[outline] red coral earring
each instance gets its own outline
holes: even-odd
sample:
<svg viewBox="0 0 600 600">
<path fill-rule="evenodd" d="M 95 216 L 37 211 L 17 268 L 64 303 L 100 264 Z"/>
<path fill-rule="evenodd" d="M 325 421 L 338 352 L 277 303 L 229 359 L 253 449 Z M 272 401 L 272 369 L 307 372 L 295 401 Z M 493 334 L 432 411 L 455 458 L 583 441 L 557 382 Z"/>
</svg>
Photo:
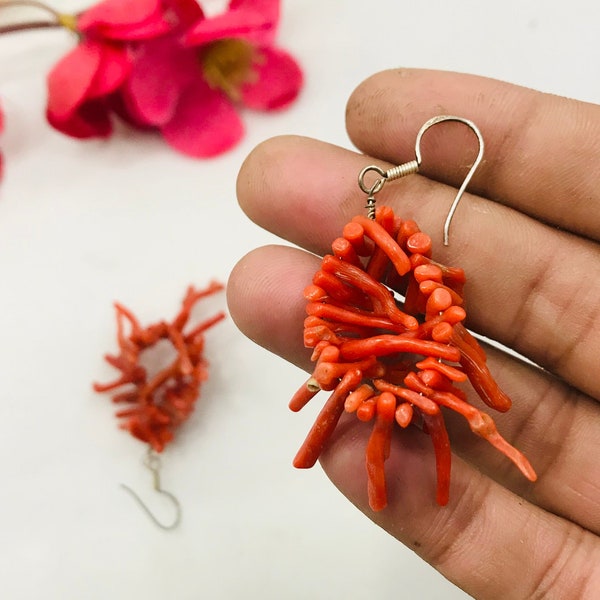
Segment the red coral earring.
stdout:
<svg viewBox="0 0 600 600">
<path fill-rule="evenodd" d="M 308 468 L 314 465 L 344 412 L 355 413 L 360 421 L 374 421 L 366 452 L 369 504 L 373 510 L 382 510 L 387 504 L 384 464 L 389 455 L 394 422 L 403 429 L 414 423 L 431 436 L 436 458 L 438 504 L 445 505 L 449 499 L 451 450 L 441 407 L 446 407 L 464 416 L 472 431 L 485 439 L 511 460 L 529 480 L 535 481 L 536 475 L 527 458 L 500 435 L 491 417 L 468 403 L 465 392 L 456 385 L 467 380 L 488 406 L 502 412 L 510 409 L 511 401 L 500 389 L 487 368 L 485 352 L 463 324 L 466 314 L 463 304 L 464 270 L 446 266 L 432 260 L 432 239 L 420 230 L 415 221 L 401 219 L 387 206 L 375 208 L 375 196 L 387 182 L 418 171 L 421 163 L 420 141 L 423 135 L 431 126 L 444 121 L 457 121 L 471 128 L 479 141 L 479 153 L 453 202 L 444 226 L 444 244 L 448 245 L 449 227 L 456 207 L 483 155 L 483 137 L 472 121 L 443 114 L 424 123 L 417 136 L 415 160 L 386 171 L 376 166 L 365 167 L 359 176 L 359 185 L 368 196 L 368 217 L 356 216 L 344 228 L 341 236 L 332 243 L 332 255 L 327 255 L 304 294 L 308 302 L 304 331 L 304 345 L 313 349 L 312 360 L 317 362 L 312 375 L 291 399 L 290 408 L 297 412 L 321 390 L 332 391 L 294 460 L 294 467 Z M 365 176 L 373 171 L 380 176 L 370 188 L 365 183 Z"/>
<path fill-rule="evenodd" d="M 176 516 L 171 524 L 165 525 L 157 519 L 132 489 L 123 485 L 159 527 L 172 530 L 180 522 L 180 504 L 174 495 L 160 487 L 160 460 L 159 455 L 174 438 L 176 429 L 191 415 L 200 391 L 200 384 L 208 378 L 207 362 L 204 358 L 204 331 L 224 318 L 225 314 L 221 312 L 195 326 L 188 333 L 184 332 L 194 306 L 198 301 L 223 289 L 223 285 L 213 282 L 204 290 L 188 289 L 180 311 L 171 322 L 161 321 L 143 327 L 129 310 L 116 302 L 115 306 L 117 315 L 117 338 L 120 351 L 119 355 L 105 355 L 106 361 L 121 372 L 120 378 L 106 384 L 93 384 L 96 392 L 107 392 L 119 389 L 112 397 L 113 402 L 128 406 L 115 414 L 121 421 L 120 426 L 136 438 L 148 444 L 148 451 L 144 463 L 152 472 L 154 489 L 171 500 L 176 510 Z M 141 363 L 142 354 L 163 340 L 169 341 L 176 355 L 166 367 L 153 373 Z"/>
</svg>

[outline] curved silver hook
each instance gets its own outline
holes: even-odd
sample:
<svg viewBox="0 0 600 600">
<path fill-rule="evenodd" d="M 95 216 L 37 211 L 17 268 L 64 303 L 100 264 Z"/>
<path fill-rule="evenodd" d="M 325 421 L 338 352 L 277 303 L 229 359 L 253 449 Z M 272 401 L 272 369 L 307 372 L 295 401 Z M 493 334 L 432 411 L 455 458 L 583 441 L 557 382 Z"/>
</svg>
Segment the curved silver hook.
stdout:
<svg viewBox="0 0 600 600">
<path fill-rule="evenodd" d="M 381 190 L 386 182 L 395 180 L 410 174 L 417 173 L 422 162 L 421 141 L 425 132 L 434 125 L 446 121 L 453 121 L 465 124 L 475 133 L 479 144 L 479 150 L 476 158 L 461 185 L 452 203 L 444 224 L 443 237 L 444 246 L 449 244 L 449 230 L 451 222 L 459 202 L 474 174 L 483 159 L 484 147 L 484 141 L 481 133 L 475 124 L 471 121 L 461 117 L 450 115 L 440 115 L 430 119 L 422 126 L 417 135 L 415 146 L 415 160 L 402 164 L 385 171 L 377 166 L 373 165 L 363 168 L 359 175 L 358 182 L 362 191 L 368 195 L 367 207 L 369 218 L 375 219 L 375 201 L 374 194 Z M 373 171 L 380 176 L 370 187 L 365 182 L 365 176 Z"/>
<path fill-rule="evenodd" d="M 141 498 L 132 488 L 124 484 L 120 484 L 134 499 L 146 513 L 151 520 L 160 528 L 166 530 L 171 530 L 177 527 L 181 519 L 181 505 L 175 496 L 171 493 L 161 488 L 160 481 L 160 469 L 161 465 L 159 457 L 150 447 L 144 460 L 144 465 L 152 472 L 153 478 L 153 489 L 160 494 L 168 498 L 173 504 L 175 508 L 175 518 L 171 523 L 165 524 L 158 520 Z"/>
<path fill-rule="evenodd" d="M 444 231 L 443 233 L 444 245 L 448 246 L 449 240 L 449 228 L 453 217 L 459 202 L 474 174 L 483 159 L 484 147 L 484 141 L 481 133 L 477 126 L 470 120 L 460 117 L 449 115 L 441 115 L 432 118 L 425 123 L 417 134 L 415 149 L 416 160 L 418 165 L 420 166 L 422 159 L 420 146 L 423 135 L 430 127 L 441 122 L 448 121 L 460 122 L 466 125 L 473 131 L 477 138 L 479 146 L 478 154 L 457 193 L 450 208 L 444 224 Z"/>
</svg>

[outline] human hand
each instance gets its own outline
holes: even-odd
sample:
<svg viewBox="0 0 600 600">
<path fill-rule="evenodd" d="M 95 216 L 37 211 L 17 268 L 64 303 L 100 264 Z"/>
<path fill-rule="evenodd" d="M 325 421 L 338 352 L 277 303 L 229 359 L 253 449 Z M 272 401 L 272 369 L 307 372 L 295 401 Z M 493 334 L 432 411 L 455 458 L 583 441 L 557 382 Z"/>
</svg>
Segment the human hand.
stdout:
<svg viewBox="0 0 600 600">
<path fill-rule="evenodd" d="M 264 228 L 316 254 L 323 255 L 351 217 L 363 213 L 364 195 L 357 186 L 357 174 L 369 163 L 389 167 L 413 159 L 416 132 L 432 115 L 451 114 L 471 119 L 484 134 L 486 155 L 453 219 L 448 248 L 441 243 L 444 218 L 475 150 L 471 131 L 458 124 L 439 125 L 424 138 L 422 172 L 385 186 L 376 199 L 404 218 L 412 218 L 434 239 L 434 259 L 466 270 L 467 327 L 509 347 L 541 366 L 543 370 L 489 347 L 487 363 L 496 380 L 514 402 L 509 413 L 493 416 L 502 435 L 528 456 L 540 479 L 533 484 L 524 479 L 511 462 L 469 431 L 458 416 L 450 414 L 445 417 L 454 453 L 449 505 L 440 508 L 435 502 L 435 462 L 430 440 L 414 427 L 395 433 L 386 467 L 389 495 L 388 507 L 376 513 L 368 506 L 364 451 L 371 428 L 353 417 L 342 420 L 320 460 L 334 484 L 371 519 L 416 552 L 457 585 L 476 598 L 596 598 L 600 592 L 600 377 L 600 201 L 596 173 L 600 158 L 600 108 L 479 77 L 429 71 L 405 70 L 380 73 L 363 83 L 348 100 L 347 129 L 353 142 L 366 156 L 307 138 L 283 137 L 267 141 L 252 152 L 241 169 L 238 181 L 239 202 L 249 217 Z M 253 251 L 238 263 L 229 280 L 228 297 L 232 318 L 248 337 L 286 359 L 310 371 L 309 352 L 301 344 L 306 302 L 301 294 L 320 264 L 320 258 L 296 248 L 269 246 Z"/>
</svg>

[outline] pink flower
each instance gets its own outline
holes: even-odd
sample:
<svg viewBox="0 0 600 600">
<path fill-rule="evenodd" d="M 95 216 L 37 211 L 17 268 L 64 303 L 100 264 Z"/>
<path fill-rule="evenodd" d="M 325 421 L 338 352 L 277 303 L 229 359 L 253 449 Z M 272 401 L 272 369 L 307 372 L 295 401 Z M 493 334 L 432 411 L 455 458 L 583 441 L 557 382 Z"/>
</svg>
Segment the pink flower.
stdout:
<svg viewBox="0 0 600 600">
<path fill-rule="evenodd" d="M 55 66 L 49 75 L 47 117 L 50 124 L 63 133 L 80 138 L 109 136 L 112 130 L 112 116 L 116 113 L 134 126 L 159 130 L 170 145 L 188 155 L 199 157 L 213 156 L 229 149 L 241 139 L 245 129 L 237 110 L 242 106 L 258 110 L 272 110 L 284 107 L 296 98 L 302 83 L 302 74 L 295 60 L 286 52 L 273 45 L 279 17 L 279 0 L 231 0 L 225 13 L 206 19 L 200 6 L 195 0 L 105 0 L 64 25 L 80 34 L 80 43 Z"/>
<path fill-rule="evenodd" d="M 226 12 L 212 18 L 199 19 L 187 32 L 182 42 L 178 32 L 148 41 L 135 49 L 131 71 L 123 86 L 123 94 L 127 110 L 137 121 L 158 128 L 167 142 L 176 149 L 188 155 L 199 157 L 213 156 L 228 150 L 240 140 L 245 129 L 237 110 L 241 106 L 259 110 L 272 110 L 284 107 L 296 98 L 302 83 L 302 73 L 296 61 L 286 52 L 274 46 L 273 42 L 279 17 L 279 0 L 231 0 Z"/>
<path fill-rule="evenodd" d="M 48 93 L 47 118 L 50 124 L 63 133 L 80 138 L 109 136 L 112 130 L 110 115 L 113 109 L 113 95 L 122 86 L 129 74 L 132 66 L 131 48 L 134 44 L 189 27 L 203 17 L 202 10 L 194 0 L 136 0 L 125 2 L 121 0 L 106 0 L 83 13 L 71 23 L 62 23 L 80 35 L 81 42 L 53 68 L 48 77 Z"/>
</svg>

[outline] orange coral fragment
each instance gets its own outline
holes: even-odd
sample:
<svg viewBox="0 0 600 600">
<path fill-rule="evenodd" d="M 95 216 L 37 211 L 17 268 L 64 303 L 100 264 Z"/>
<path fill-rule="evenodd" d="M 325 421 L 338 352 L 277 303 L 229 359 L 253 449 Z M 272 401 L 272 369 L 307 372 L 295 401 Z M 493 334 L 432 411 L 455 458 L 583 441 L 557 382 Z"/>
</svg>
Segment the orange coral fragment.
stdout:
<svg viewBox="0 0 600 600">
<path fill-rule="evenodd" d="M 117 338 L 120 350 L 119 355 L 105 355 L 106 361 L 122 372 L 115 381 L 104 384 L 95 383 L 93 387 L 96 392 L 109 392 L 128 385 L 127 389 L 113 395 L 112 402 L 126 404 L 130 406 L 117 412 L 116 416 L 122 420 L 120 426 L 142 441 L 147 443 L 157 452 L 162 452 L 167 444 L 173 440 L 175 431 L 190 415 L 198 398 L 201 384 L 208 376 L 207 363 L 203 356 L 205 331 L 225 317 L 224 313 L 220 312 L 195 326 L 188 333 L 184 332 L 194 305 L 201 299 L 223 289 L 223 284 L 213 282 L 202 291 L 189 286 L 180 311 L 171 323 L 162 321 L 143 327 L 128 309 L 115 302 L 117 321 Z M 147 368 L 140 363 L 143 352 L 154 346 L 161 340 L 169 340 L 175 352 L 175 359 L 156 373 L 149 373 Z"/>
<path fill-rule="evenodd" d="M 418 422 L 431 438 L 436 456 L 437 486 L 436 501 L 443 506 L 449 501 L 451 461 L 450 443 L 440 406 L 456 411 L 466 419 L 472 431 L 486 440 L 509 458 L 529 480 L 535 481 L 536 475 L 527 458 L 500 435 L 491 417 L 468 403 L 465 392 L 456 386 L 467 380 L 486 404 L 499 411 L 509 410 L 511 402 L 494 380 L 487 366 L 485 353 L 462 323 L 466 316 L 463 299 L 464 270 L 435 263 L 431 258 L 432 240 L 412 221 L 401 221 L 389 207 L 379 207 L 374 221 L 357 216 L 343 228 L 343 237 L 333 241 L 333 254 L 323 257 L 322 265 L 304 294 L 308 302 L 304 338 L 305 346 L 315 349 L 312 358 L 316 363 L 312 376 L 292 399 L 291 408 L 298 411 L 321 390 L 333 391 L 294 460 L 295 467 L 308 468 L 315 463 L 343 412 L 355 413 L 359 420 L 372 422 L 372 431 L 366 450 L 366 465 L 369 503 L 373 510 L 381 510 L 388 504 L 384 464 L 389 455 L 394 422 L 401 429 Z"/>
</svg>

